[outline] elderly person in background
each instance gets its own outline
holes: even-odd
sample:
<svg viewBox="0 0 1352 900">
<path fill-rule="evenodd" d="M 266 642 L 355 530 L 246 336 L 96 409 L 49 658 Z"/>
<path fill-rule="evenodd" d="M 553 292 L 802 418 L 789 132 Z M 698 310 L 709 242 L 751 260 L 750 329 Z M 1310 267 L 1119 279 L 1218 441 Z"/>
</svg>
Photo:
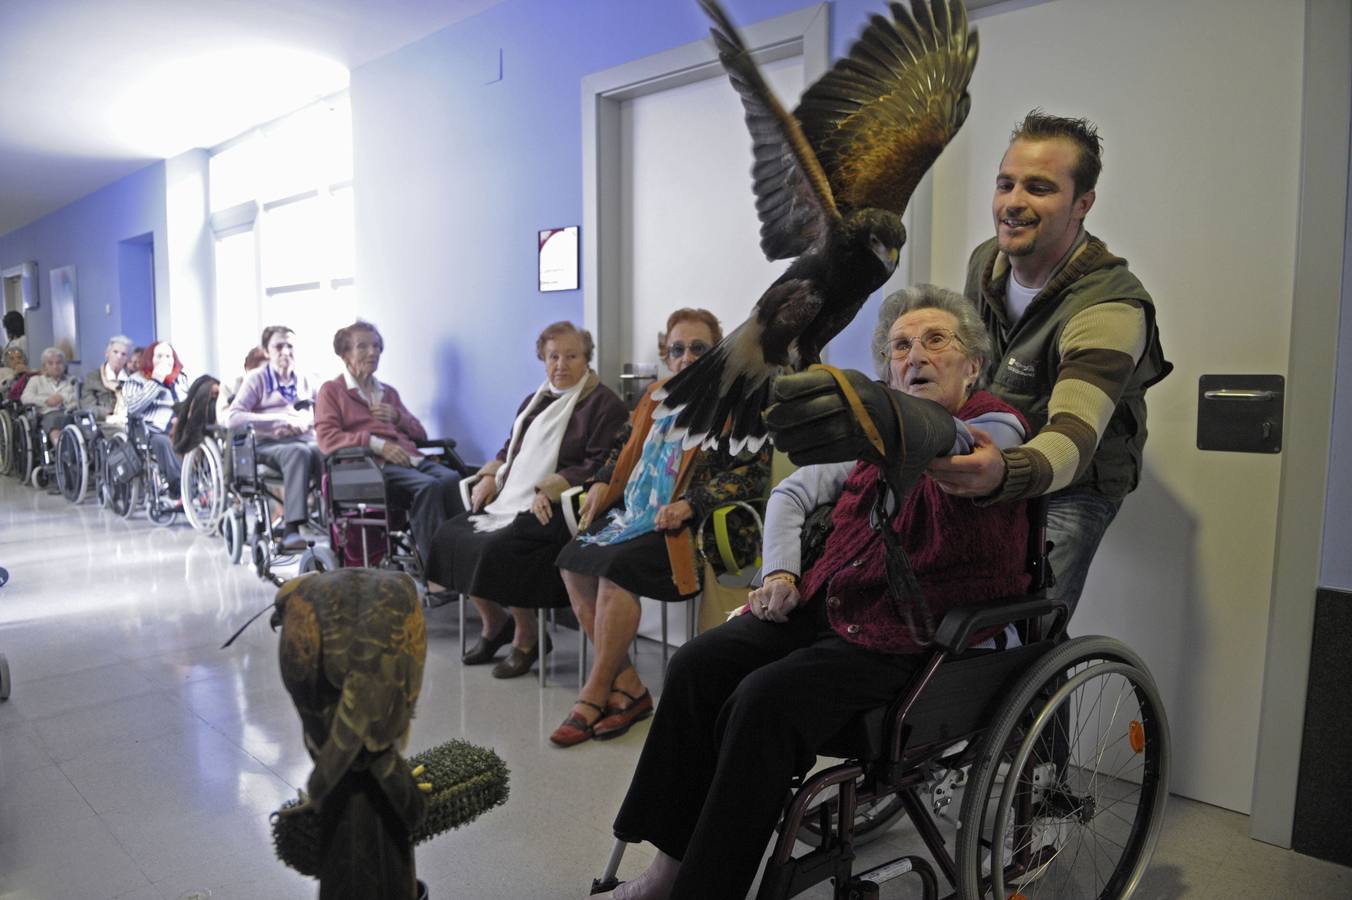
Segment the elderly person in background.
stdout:
<svg viewBox="0 0 1352 900">
<path fill-rule="evenodd" d="M 93 414 L 96 421 L 110 425 L 125 425 L 127 420 L 126 405 L 122 395 L 122 389 L 127 377 L 125 369 L 132 347 L 132 340 L 122 334 L 109 339 L 105 348 L 105 361 L 92 377 L 86 378 L 81 394 L 80 408 Z"/>
<path fill-rule="evenodd" d="M 129 377 L 137 372 L 141 370 L 142 359 L 145 352 L 146 348 L 142 346 L 135 346 L 132 350 L 129 358 L 127 362 L 126 372 Z"/>
<path fill-rule="evenodd" d="M 294 332 L 288 326 L 274 325 L 263 329 L 260 345 L 266 350 L 268 362 L 245 375 L 228 411 L 227 426 L 231 428 L 253 427 L 258 438 L 257 453 L 261 460 L 282 472 L 284 495 L 284 528 L 282 536 L 282 548 L 293 552 L 305 549 L 307 543 L 298 530 L 308 517 L 308 498 L 311 485 L 317 485 L 322 468 L 322 458 L 315 440 L 314 421 L 314 387 L 306 376 L 296 371 L 294 364 Z"/>
<path fill-rule="evenodd" d="M 385 345 L 375 325 L 361 320 L 336 332 L 333 345 L 335 353 L 344 361 L 345 372 L 320 387 L 316 402 L 314 424 L 320 451 L 326 455 L 351 447 L 369 449 L 379 458 L 385 483 L 392 501 L 409 512 L 410 525 L 419 554 L 425 565 L 429 557 L 431 539 L 443 521 L 461 511 L 457 473 L 420 453 L 415 443 L 427 440 L 427 433 L 417 418 L 407 409 L 394 388 L 374 378 Z"/>
<path fill-rule="evenodd" d="M 734 459 L 724 451 L 683 450 L 679 441 L 666 440 L 675 416 L 653 421 L 653 393 L 664 381 L 650 386 L 621 433 L 625 444 L 615 447 L 589 490 L 582 517 L 584 532 L 564 547 L 557 561 L 575 613 L 597 650 L 591 672 L 572 711 L 550 738 L 557 746 L 572 746 L 593 737 L 607 739 L 619 736 L 653 710 L 653 700 L 626 653 L 637 632 L 641 612 L 640 595 L 668 603 L 688 599 L 699 592 L 702 569 L 696 563 L 693 532 L 717 504 L 762 497 L 769 477 L 770 445 L 754 456 Z M 723 339 L 719 320 L 708 310 L 683 308 L 668 317 L 663 354 L 673 375 L 683 370 Z M 742 557 L 753 558 L 756 549 L 753 541 Z"/>
<path fill-rule="evenodd" d="M 27 376 L 29 372 L 26 353 L 19 347 L 6 347 L 0 354 L 0 391 L 6 394 L 21 376 Z M 20 395 L 24 385 L 19 385 L 18 390 Z M 0 399 L 10 399 L 7 395 Z M 28 378 L 24 377 L 25 384 Z"/>
<path fill-rule="evenodd" d="M 41 427 L 50 439 L 50 446 L 54 448 L 57 444 L 61 430 L 73 421 L 71 414 L 77 407 L 77 387 L 75 379 L 67 374 L 66 356 L 59 348 L 49 347 L 42 352 L 40 374 L 29 379 L 20 398 L 23 404 L 38 407 L 41 413 Z"/>
<path fill-rule="evenodd" d="M 223 381 L 219 383 L 216 411 L 216 422 L 225 422 L 229 416 L 229 409 L 245 378 L 249 373 L 268 362 L 269 357 L 268 352 L 261 347 L 256 346 L 249 349 L 244 359 L 241 374 L 237 376 L 230 383 Z"/>
<path fill-rule="evenodd" d="M 794 776 L 808 771 L 819 748 L 855 714 L 893 702 L 922 662 L 928 634 L 913 598 L 902 604 L 893 598 L 887 578 L 886 541 L 871 521 L 885 473 L 906 492 L 899 503 L 891 495 L 886 523 L 908 554 L 923 597 L 936 621 L 950 608 L 990 603 L 1026 590 L 1027 513 L 1022 504 L 982 505 L 946 494 L 922 471 L 933 456 L 972 451 L 978 427 L 1001 447 L 1021 443 L 1027 425 L 1014 409 L 985 391 L 973 391 L 991 342 L 972 305 L 959 294 L 925 285 L 886 298 L 873 339 L 880 371 L 897 396 L 856 372 L 846 374 L 884 437 L 886 456 L 873 451 L 831 376 L 820 370 L 789 376 L 776 386 L 777 405 L 766 416 L 777 444 L 808 463 L 775 488 L 767 508 L 762 587 L 752 592 L 742 614 L 682 645 L 671 660 L 660 704 L 614 830 L 625 841 L 649 840 L 659 850 L 650 869 L 610 894 L 614 899 L 740 897 L 748 891 Z M 799 547 L 805 514 L 823 504 L 833 504 L 833 529 L 819 558 L 803 571 Z"/>
<path fill-rule="evenodd" d="M 168 483 L 170 494 L 175 499 L 179 498 L 181 462 L 173 450 L 171 435 L 175 414 L 175 405 L 187 397 L 189 383 L 180 360 L 171 344 L 163 341 L 157 341 L 148 346 L 142 355 L 141 366 L 123 385 L 123 396 L 129 417 L 140 419 L 146 427 L 151 449 Z"/>
<path fill-rule="evenodd" d="M 624 405 L 590 368 L 593 346 L 591 335 L 567 321 L 550 324 L 536 339 L 536 354 L 544 367 L 545 381 L 520 405 L 505 446 L 482 470 L 471 495 L 471 511 L 448 522 L 437 535 L 430 563 L 430 576 L 472 598 L 484 624 L 480 639 L 462 659 L 468 665 L 488 663 L 505 643 L 514 644 L 509 657 L 494 667 L 493 676 L 504 679 L 525 674 L 550 646 L 540 647 L 534 610 L 565 606 L 569 601 L 554 560 L 571 535 L 561 512 L 560 499 L 565 489 L 591 480 L 613 446 L 615 435 L 627 416 Z"/>
</svg>

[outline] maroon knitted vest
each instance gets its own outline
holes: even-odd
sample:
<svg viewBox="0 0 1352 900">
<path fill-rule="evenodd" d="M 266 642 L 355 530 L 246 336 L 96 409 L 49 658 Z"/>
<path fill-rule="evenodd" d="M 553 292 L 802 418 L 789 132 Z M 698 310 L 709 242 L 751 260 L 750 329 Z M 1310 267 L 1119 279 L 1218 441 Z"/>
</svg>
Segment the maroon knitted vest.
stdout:
<svg viewBox="0 0 1352 900">
<path fill-rule="evenodd" d="M 891 524 L 906 552 L 936 625 L 947 610 L 1022 594 L 1029 584 L 1026 562 L 1028 523 L 1024 502 L 977 506 L 972 500 L 946 495 L 930 477 L 924 475 L 909 493 Z M 825 599 L 830 625 L 846 640 L 878 652 L 905 653 L 922 649 L 925 641 L 902 620 L 888 591 L 884 541 L 870 525 L 869 514 L 878 496 L 880 469 L 871 463 L 859 462 L 849 476 L 832 514 L 833 528 L 821 557 L 804 576 L 799 590 L 811 603 Z M 1013 413 L 1027 431 L 1027 422 L 1016 410 L 986 391 L 975 391 L 956 415 L 965 421 L 990 412 Z M 993 629 L 976 635 L 979 642 L 999 629 Z"/>
</svg>

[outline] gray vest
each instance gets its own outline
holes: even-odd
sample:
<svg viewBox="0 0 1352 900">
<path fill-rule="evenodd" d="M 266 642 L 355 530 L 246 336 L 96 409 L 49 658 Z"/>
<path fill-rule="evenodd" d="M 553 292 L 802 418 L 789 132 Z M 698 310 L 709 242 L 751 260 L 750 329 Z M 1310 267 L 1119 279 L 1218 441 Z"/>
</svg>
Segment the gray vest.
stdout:
<svg viewBox="0 0 1352 900">
<path fill-rule="evenodd" d="M 1163 356 L 1151 297 L 1121 258 L 1112 255 L 1101 241 L 1088 235 L 1082 246 L 1040 292 L 1016 324 L 1008 322 L 1004 292 L 1008 281 L 1008 264 L 1002 261 L 1002 272 L 995 274 L 998 251 L 995 238 L 983 243 L 972 253 L 965 292 L 978 306 L 982 318 L 991 334 L 994 349 L 985 374 L 988 389 L 1026 415 L 1035 434 L 1047 424 L 1049 399 L 1060 367 L 1059 346 L 1063 327 L 1077 313 L 1099 303 L 1125 299 L 1139 301 L 1146 315 L 1147 345 L 1118 402 L 1088 468 L 1073 482 L 1072 487 L 1086 487 L 1111 497 L 1122 498 L 1139 483 L 1143 449 L 1147 436 L 1145 390 L 1168 375 L 1173 366 Z"/>
</svg>

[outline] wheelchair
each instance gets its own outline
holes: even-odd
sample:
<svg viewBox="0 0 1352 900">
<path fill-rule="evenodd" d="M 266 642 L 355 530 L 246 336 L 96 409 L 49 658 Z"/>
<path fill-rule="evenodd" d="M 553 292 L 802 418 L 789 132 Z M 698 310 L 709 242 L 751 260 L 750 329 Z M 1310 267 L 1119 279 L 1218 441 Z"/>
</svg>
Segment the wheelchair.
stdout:
<svg viewBox="0 0 1352 900">
<path fill-rule="evenodd" d="M 409 526 L 407 511 L 391 502 L 380 467 L 373 453 L 365 448 L 344 448 L 327 457 L 321 487 L 321 498 L 329 540 L 329 545 L 315 544 L 301 556 L 300 572 L 325 571 L 354 566 L 394 568 L 404 571 L 420 583 L 425 583 L 425 568 Z M 444 465 L 466 478 L 475 472 L 455 451 L 456 442 L 450 438 L 416 442 L 417 449 L 430 456 L 439 456 Z"/>
<path fill-rule="evenodd" d="M 44 491 L 55 479 L 55 457 L 50 439 L 41 426 L 42 410 L 35 406 L 26 406 L 15 403 L 9 405 L 9 426 L 13 435 L 11 472 L 20 482 L 27 483 Z"/>
<path fill-rule="evenodd" d="M 87 410 L 79 410 L 74 413 L 74 422 L 62 428 L 55 454 L 55 481 L 62 495 L 71 503 L 78 504 L 92 493 L 98 500 L 101 506 L 106 505 L 107 495 L 103 485 L 109 436 L 115 428 L 107 428 L 96 420 L 93 413 Z"/>
<path fill-rule="evenodd" d="M 789 796 L 762 877 L 756 900 L 784 900 L 830 879 L 836 900 L 877 900 L 884 883 L 911 873 L 918 877 L 924 900 L 938 900 L 940 873 L 951 888 L 945 900 L 1001 900 L 1024 896 L 1126 898 L 1136 891 L 1163 826 L 1170 758 L 1169 728 L 1158 690 L 1142 659 L 1115 638 L 1065 636 L 1068 607 L 1043 595 L 1052 582 L 1047 563 L 1043 503 L 1030 503 L 1030 595 L 1003 604 L 950 611 L 939 625 L 927 659 L 893 704 L 856 717 L 818 753 L 842 761 L 803 776 Z M 905 855 L 855 873 L 856 848 L 879 836 L 902 814 L 910 819 L 931 857 Z M 973 635 L 988 628 L 1017 624 L 1026 643 L 1000 651 L 970 650 Z M 613 889 L 625 843 L 617 840 L 601 877 L 593 882 L 592 894 Z M 962 792 L 953 853 L 938 822 L 948 818 L 958 792 Z"/>
<path fill-rule="evenodd" d="M 209 426 L 203 440 L 184 455 L 182 463 L 181 493 L 185 518 L 196 531 L 210 535 L 218 533 L 222 528 L 227 507 L 231 500 L 225 478 L 226 467 L 224 447 L 229 439 L 228 430 L 221 426 Z"/>
<path fill-rule="evenodd" d="M 273 574 L 273 566 L 292 562 L 310 551 L 289 551 L 282 548 L 280 524 L 272 514 L 272 505 L 283 503 L 284 480 L 281 472 L 265 463 L 258 457 L 256 432 L 252 427 L 229 429 L 214 425 L 209 431 L 209 438 L 192 451 L 202 451 L 194 460 L 193 499 L 185 499 L 185 506 L 199 506 L 208 516 L 214 500 L 207 496 L 212 478 L 219 478 L 221 487 L 217 495 L 222 508 L 219 518 L 219 530 L 232 564 L 244 561 L 245 547 L 249 550 L 248 562 L 261 579 L 279 584 L 284 580 Z M 322 504 L 313 503 L 310 526 L 323 531 L 324 515 Z M 221 440 L 226 452 L 219 454 L 214 440 Z M 185 491 L 188 483 L 188 460 L 185 456 Z"/>
<path fill-rule="evenodd" d="M 170 495 L 169 478 L 161 469 L 151 446 L 151 431 L 140 418 L 132 417 L 125 432 L 118 432 L 108 438 L 102 483 L 104 505 L 122 518 L 129 518 L 143 507 L 150 521 L 158 526 L 167 527 L 176 521 L 181 504 Z"/>
<path fill-rule="evenodd" d="M 16 423 L 15 414 L 11 403 L 7 401 L 0 401 L 0 475 L 8 475 L 15 474 L 15 468 L 17 460 L 16 433 Z"/>
</svg>

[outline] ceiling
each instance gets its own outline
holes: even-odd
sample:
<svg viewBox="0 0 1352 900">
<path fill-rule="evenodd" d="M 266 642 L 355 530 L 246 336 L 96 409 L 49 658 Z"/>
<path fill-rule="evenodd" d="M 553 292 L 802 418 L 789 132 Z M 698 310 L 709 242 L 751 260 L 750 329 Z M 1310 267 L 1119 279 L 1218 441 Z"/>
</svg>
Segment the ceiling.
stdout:
<svg viewBox="0 0 1352 900">
<path fill-rule="evenodd" d="M 348 71 L 494 5 L 502 0 L 0 0 L 0 236 L 19 228 L 149 164 L 193 148 L 214 146 L 252 127 L 348 86 Z"/>
</svg>

